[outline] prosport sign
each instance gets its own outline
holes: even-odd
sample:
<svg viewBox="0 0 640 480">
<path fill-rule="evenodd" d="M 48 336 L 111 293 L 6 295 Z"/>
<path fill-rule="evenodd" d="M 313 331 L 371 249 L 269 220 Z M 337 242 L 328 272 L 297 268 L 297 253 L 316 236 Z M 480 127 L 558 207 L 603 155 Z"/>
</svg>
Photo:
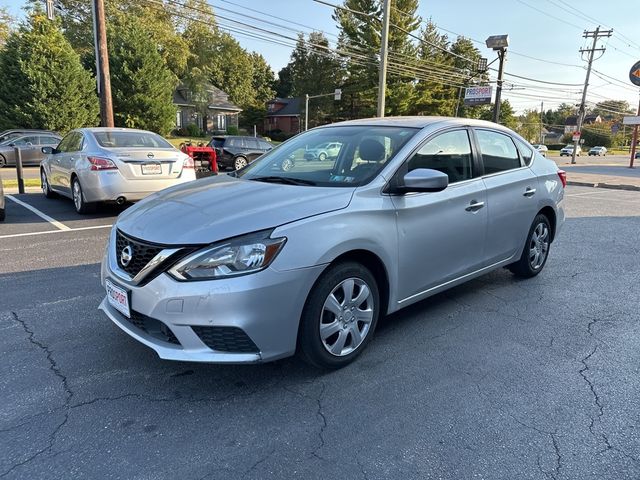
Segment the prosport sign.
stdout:
<svg viewBox="0 0 640 480">
<path fill-rule="evenodd" d="M 492 86 L 480 86 L 476 87 L 470 87 L 465 89 L 464 105 L 473 105 L 490 104 L 492 96 Z"/>
</svg>

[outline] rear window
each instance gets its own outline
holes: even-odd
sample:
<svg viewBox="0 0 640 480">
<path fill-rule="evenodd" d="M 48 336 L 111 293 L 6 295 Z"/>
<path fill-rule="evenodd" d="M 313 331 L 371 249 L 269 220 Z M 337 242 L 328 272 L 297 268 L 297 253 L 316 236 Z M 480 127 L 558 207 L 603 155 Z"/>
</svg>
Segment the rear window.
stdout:
<svg viewBox="0 0 640 480">
<path fill-rule="evenodd" d="M 93 132 L 94 137 L 100 146 L 106 148 L 134 148 L 138 147 L 155 148 L 173 148 L 171 144 L 167 142 L 163 137 L 151 132 L 124 131 L 103 131 L 99 132 Z"/>
<path fill-rule="evenodd" d="M 217 138 L 213 137 L 210 143 L 210 146 L 212 146 L 216 148 L 222 148 L 224 145 L 225 139 L 223 138 Z"/>
</svg>

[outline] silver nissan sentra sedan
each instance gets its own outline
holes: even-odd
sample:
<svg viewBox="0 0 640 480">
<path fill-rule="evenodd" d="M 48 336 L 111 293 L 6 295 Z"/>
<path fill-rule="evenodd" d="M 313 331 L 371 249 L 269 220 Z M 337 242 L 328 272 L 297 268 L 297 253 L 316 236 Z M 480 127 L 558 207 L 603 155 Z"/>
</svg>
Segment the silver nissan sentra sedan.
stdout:
<svg viewBox="0 0 640 480">
<path fill-rule="evenodd" d="M 60 142 L 56 148 L 42 147 L 42 152 L 48 155 L 41 163 L 40 171 L 42 191 L 47 198 L 59 194 L 72 198 L 77 213 L 90 213 L 98 202 L 115 202 L 119 204 L 139 200 L 150 194 L 170 186 L 196 179 L 193 159 L 181 152 L 159 135 L 149 131 L 123 128 L 81 128 L 70 132 Z"/>
<path fill-rule="evenodd" d="M 507 267 L 518 277 L 532 277 L 540 273 L 564 221 L 563 199 L 566 175 L 512 131 L 492 123 L 465 119 L 409 117 L 350 121 L 317 128 L 290 139 L 240 171 L 173 187 L 151 196 L 121 214 L 111 234 L 100 272 L 106 295 L 99 308 L 120 328 L 165 359 L 217 363 L 266 362 L 299 353 L 310 363 L 327 368 L 339 368 L 351 362 L 371 340 L 380 317 L 497 268 Z M 327 143 L 341 144 L 337 156 L 332 160 L 290 162 L 304 157 L 305 152 Z"/>
</svg>

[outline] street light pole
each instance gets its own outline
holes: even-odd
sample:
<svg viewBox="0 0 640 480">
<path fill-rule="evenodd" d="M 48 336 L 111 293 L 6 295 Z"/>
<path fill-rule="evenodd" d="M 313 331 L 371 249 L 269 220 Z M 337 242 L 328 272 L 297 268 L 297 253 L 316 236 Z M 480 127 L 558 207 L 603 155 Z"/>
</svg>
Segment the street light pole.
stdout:
<svg viewBox="0 0 640 480">
<path fill-rule="evenodd" d="M 308 113 L 309 103 L 309 98 L 310 98 L 309 94 L 306 94 L 305 97 L 305 131 L 308 130 L 308 117 L 309 117 Z"/>
<path fill-rule="evenodd" d="M 384 117 L 385 115 L 386 76 L 387 68 L 388 35 L 389 31 L 390 0 L 384 0 L 383 9 L 383 19 L 381 37 L 381 51 L 380 58 L 379 81 L 377 113 L 377 117 Z"/>
<path fill-rule="evenodd" d="M 495 123 L 499 123 L 501 103 L 501 95 L 503 83 L 504 63 L 506 56 L 506 48 L 501 48 L 498 50 L 499 64 L 498 78 L 497 81 L 496 96 L 494 108 L 493 120 Z"/>
</svg>

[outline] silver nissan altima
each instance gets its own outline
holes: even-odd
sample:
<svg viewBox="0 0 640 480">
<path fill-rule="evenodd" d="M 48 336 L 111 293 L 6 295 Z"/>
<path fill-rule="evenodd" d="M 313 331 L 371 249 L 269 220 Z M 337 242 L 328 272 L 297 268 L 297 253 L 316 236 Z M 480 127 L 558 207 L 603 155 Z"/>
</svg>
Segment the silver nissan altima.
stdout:
<svg viewBox="0 0 640 480">
<path fill-rule="evenodd" d="M 518 277 L 532 277 L 540 273 L 564 221 L 563 199 L 566 175 L 513 131 L 492 123 L 465 119 L 410 117 L 350 121 L 317 128 L 294 137 L 238 172 L 173 187 L 151 196 L 121 214 L 111 234 L 100 272 L 106 295 L 99 308 L 120 328 L 165 359 L 221 363 L 264 362 L 298 353 L 310 363 L 327 368 L 340 368 L 353 360 L 373 338 L 378 318 L 497 268 L 507 267 Z M 329 142 L 341 145 L 335 158 L 322 161 L 304 161 L 305 153 Z"/>
<path fill-rule="evenodd" d="M 120 204 L 139 200 L 152 193 L 167 187 L 196 179 L 193 159 L 181 152 L 159 135 L 149 131 L 121 128 L 82 128 L 70 132 L 60 142 L 56 148 L 42 146 L 42 152 L 48 155 L 41 163 L 40 174 L 43 194 L 49 199 L 57 193 L 72 198 L 77 213 L 90 213 L 98 202 L 114 202 Z"/>
</svg>

